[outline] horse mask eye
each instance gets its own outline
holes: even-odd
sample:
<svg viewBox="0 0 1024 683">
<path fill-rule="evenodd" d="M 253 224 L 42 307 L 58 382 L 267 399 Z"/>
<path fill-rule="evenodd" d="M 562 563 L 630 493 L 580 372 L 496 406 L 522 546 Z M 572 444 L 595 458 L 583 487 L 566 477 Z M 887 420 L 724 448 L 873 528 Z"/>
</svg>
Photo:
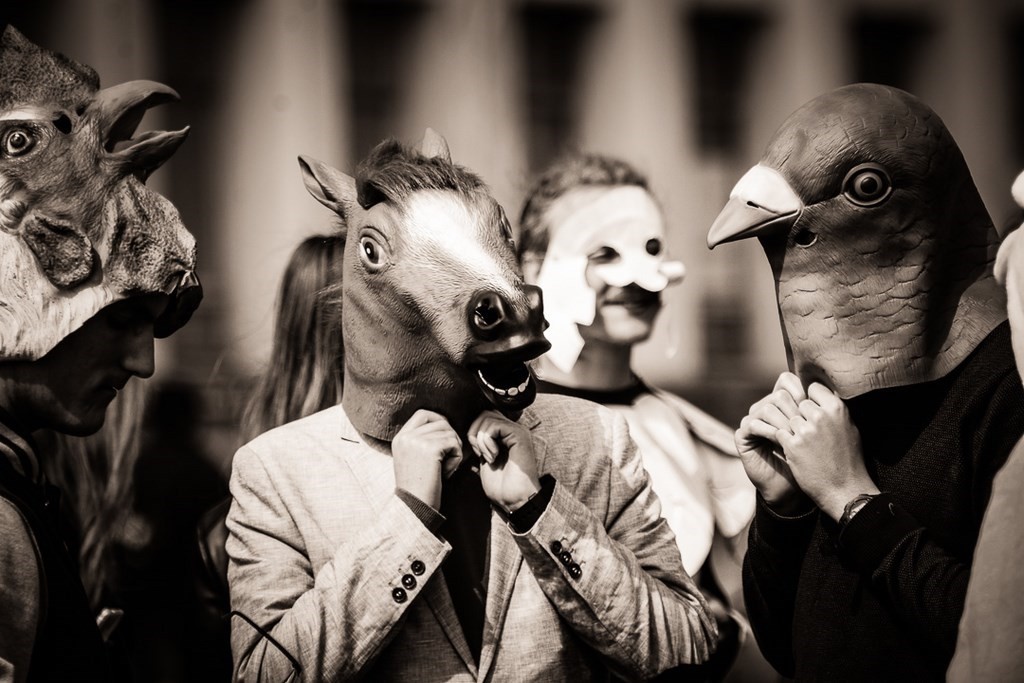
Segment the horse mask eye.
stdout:
<svg viewBox="0 0 1024 683">
<path fill-rule="evenodd" d="M 382 249 L 378 242 L 372 237 L 368 235 L 364 235 L 360 239 L 359 249 L 360 257 L 364 264 L 371 270 L 378 270 L 383 264 L 384 259 Z"/>
</svg>

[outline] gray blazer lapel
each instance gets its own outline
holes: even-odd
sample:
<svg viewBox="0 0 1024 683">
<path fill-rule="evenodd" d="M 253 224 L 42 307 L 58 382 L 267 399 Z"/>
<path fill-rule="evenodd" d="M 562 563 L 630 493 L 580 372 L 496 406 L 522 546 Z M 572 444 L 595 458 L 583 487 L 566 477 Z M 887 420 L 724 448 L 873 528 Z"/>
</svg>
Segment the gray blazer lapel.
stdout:
<svg viewBox="0 0 1024 683">
<path fill-rule="evenodd" d="M 522 555 L 506 523 L 492 510 L 490 535 L 488 581 L 479 680 L 486 680 L 494 663 L 495 653 L 501 638 L 508 609 L 515 583 L 523 561 Z M 546 452 L 546 443 L 535 435 L 533 442 L 538 469 L 542 466 Z M 533 430 L 540 422 L 532 419 L 527 423 L 524 418 L 524 423 Z"/>
<path fill-rule="evenodd" d="M 473 676 L 477 677 L 478 669 L 463 633 L 452 602 L 443 573 L 443 569 L 436 573 L 425 589 L 423 597 L 440 623 L 445 634 Z"/>
</svg>

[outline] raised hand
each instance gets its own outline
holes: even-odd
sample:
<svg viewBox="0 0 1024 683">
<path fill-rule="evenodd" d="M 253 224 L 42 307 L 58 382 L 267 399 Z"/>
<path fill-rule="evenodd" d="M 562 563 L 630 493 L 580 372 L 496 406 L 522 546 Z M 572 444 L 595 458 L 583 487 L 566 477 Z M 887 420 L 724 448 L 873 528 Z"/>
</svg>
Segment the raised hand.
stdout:
<svg viewBox="0 0 1024 683">
<path fill-rule="evenodd" d="M 835 520 L 839 520 L 847 503 L 858 495 L 880 493 L 865 467 L 859 432 L 850 417 L 844 401 L 823 385 L 813 382 L 808 389 L 808 398 L 798 404 L 799 414 L 790 418 L 788 428 L 777 431 L 777 440 L 783 448 L 788 465 L 799 486 L 819 508 Z"/>
<path fill-rule="evenodd" d="M 391 444 L 396 487 L 404 489 L 435 509 L 440 509 L 442 480 L 457 469 L 462 459 L 462 441 L 443 415 L 422 409 L 416 411 L 395 436 Z"/>
<path fill-rule="evenodd" d="M 482 460 L 479 472 L 484 492 L 492 503 L 509 512 L 515 511 L 541 489 L 531 434 L 528 429 L 510 420 L 498 412 L 489 410 L 480 414 L 471 425 L 468 431 L 469 444 Z"/>
<path fill-rule="evenodd" d="M 806 398 L 801 382 L 797 376 L 787 372 L 779 376 L 772 393 L 753 404 L 735 434 L 735 442 L 745 470 L 748 477 L 771 508 L 783 514 L 793 513 L 808 506 L 808 501 L 800 489 L 783 454 L 777 435 L 780 431 L 788 431 L 791 419 L 799 414 L 798 403 Z"/>
</svg>

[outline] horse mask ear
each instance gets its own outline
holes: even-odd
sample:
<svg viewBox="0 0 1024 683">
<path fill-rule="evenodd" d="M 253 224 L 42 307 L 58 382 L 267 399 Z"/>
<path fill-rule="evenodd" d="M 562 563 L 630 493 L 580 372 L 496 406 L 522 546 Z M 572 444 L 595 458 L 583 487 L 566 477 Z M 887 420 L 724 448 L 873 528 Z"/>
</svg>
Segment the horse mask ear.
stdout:
<svg viewBox="0 0 1024 683">
<path fill-rule="evenodd" d="M 324 163 L 305 156 L 299 156 L 298 160 L 306 188 L 313 197 L 336 213 L 347 223 L 351 212 L 357 205 L 357 190 L 354 178 Z"/>
<path fill-rule="evenodd" d="M 448 145 L 444 137 L 431 128 L 427 128 L 420 146 L 420 151 L 422 155 L 428 158 L 440 157 L 446 161 L 451 162 L 451 157 Z"/>
</svg>

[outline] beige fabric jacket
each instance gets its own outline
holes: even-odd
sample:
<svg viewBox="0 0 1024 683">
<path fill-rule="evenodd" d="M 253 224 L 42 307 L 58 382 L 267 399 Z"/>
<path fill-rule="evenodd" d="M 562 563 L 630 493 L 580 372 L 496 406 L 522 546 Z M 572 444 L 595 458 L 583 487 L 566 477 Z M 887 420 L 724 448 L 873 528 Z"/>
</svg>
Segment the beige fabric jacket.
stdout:
<svg viewBox="0 0 1024 683">
<path fill-rule="evenodd" d="M 703 599 L 682 567 L 679 552 L 622 418 L 595 404 L 567 397 L 542 395 L 519 421 L 532 430 L 539 469 L 558 480 L 548 508 L 529 532 L 517 535 L 492 512 L 485 630 L 479 666 L 472 660 L 440 571 L 452 546 L 430 532 L 396 495 L 390 453 L 367 445 L 337 406 L 267 433 L 237 451 L 231 481 L 233 503 L 227 520 L 231 605 L 271 635 L 268 639 L 237 615 L 231 623 L 236 679 L 248 681 L 336 681 L 360 678 L 376 681 L 565 681 L 608 680 L 610 667 L 628 678 L 644 678 L 678 663 L 703 661 L 716 634 Z M 556 540 L 582 570 L 575 580 L 552 547 Z M 407 575 L 416 580 L 403 602 L 392 596 Z"/>
</svg>

